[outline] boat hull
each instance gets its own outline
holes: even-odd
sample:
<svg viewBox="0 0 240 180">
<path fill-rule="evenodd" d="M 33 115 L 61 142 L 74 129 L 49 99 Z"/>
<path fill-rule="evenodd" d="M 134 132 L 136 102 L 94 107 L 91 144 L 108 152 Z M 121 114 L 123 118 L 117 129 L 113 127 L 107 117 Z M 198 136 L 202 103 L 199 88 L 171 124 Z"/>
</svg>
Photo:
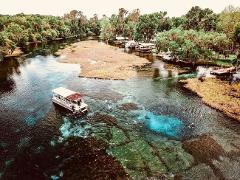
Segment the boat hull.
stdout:
<svg viewBox="0 0 240 180">
<path fill-rule="evenodd" d="M 74 113 L 84 113 L 82 114 L 87 113 L 87 108 L 86 106 L 84 110 L 78 109 L 80 110 L 73 110 L 72 107 L 54 98 L 52 98 L 53 103 L 54 103 L 70 111 Z"/>
</svg>

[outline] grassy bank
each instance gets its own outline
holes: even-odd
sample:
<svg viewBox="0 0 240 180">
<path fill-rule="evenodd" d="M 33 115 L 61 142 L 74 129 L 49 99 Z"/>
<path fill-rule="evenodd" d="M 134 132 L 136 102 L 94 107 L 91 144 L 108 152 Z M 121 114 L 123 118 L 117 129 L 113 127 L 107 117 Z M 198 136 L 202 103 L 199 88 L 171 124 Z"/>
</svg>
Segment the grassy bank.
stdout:
<svg viewBox="0 0 240 180">
<path fill-rule="evenodd" d="M 185 83 L 184 87 L 194 92 L 199 96 L 202 98 L 203 102 L 207 104 L 212 107 L 221 111 L 230 117 L 240 121 L 240 83 L 233 84 L 231 85 L 227 82 L 222 81 L 214 78 L 208 78 L 206 79 L 202 82 L 196 78 L 192 79 L 189 79 L 181 81 L 181 82 Z"/>
</svg>

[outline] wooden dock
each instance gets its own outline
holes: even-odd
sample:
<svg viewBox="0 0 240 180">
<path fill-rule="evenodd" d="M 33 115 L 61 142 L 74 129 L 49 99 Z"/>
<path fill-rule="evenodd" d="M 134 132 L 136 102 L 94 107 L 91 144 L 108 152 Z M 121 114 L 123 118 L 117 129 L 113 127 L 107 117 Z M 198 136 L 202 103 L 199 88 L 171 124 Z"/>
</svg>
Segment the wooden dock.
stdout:
<svg viewBox="0 0 240 180">
<path fill-rule="evenodd" d="M 139 45 L 135 47 L 135 50 L 139 52 L 151 53 L 149 52 L 153 51 L 151 50 L 155 48 L 155 44 L 151 43 L 139 43 Z"/>
<path fill-rule="evenodd" d="M 210 74 L 215 75 L 221 76 L 222 75 L 226 75 L 233 74 L 236 70 L 236 68 L 235 67 L 231 67 L 229 68 L 225 68 L 213 70 L 210 72 Z"/>
</svg>

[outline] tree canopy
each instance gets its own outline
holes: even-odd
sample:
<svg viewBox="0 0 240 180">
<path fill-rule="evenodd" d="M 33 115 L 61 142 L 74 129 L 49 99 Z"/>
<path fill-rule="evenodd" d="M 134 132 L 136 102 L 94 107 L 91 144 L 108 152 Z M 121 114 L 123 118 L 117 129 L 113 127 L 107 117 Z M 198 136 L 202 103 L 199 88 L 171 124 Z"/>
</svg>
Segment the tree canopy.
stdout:
<svg viewBox="0 0 240 180">
<path fill-rule="evenodd" d="M 158 51 L 161 51 L 166 52 L 170 51 L 172 55 L 174 58 L 178 58 L 190 60 L 196 60 L 201 58 L 206 59 L 211 59 L 216 53 L 220 53 L 223 54 L 225 50 L 229 49 L 229 46 L 230 42 L 226 35 L 223 33 L 212 32 L 208 32 L 192 30 L 183 30 L 178 28 L 176 29 L 171 29 L 171 30 L 158 33 L 156 37 L 156 46 Z"/>
<path fill-rule="evenodd" d="M 98 19 L 96 15 L 89 20 L 83 14 L 81 11 L 74 10 L 67 14 L 62 17 L 54 16 L 32 15 L 18 14 L 13 16 L 5 15 L 0 15 L 0 51 L 4 54 L 8 54 L 12 52 L 17 46 L 24 46 L 30 43 L 35 43 L 39 42 L 55 40 L 58 38 L 65 38 L 75 36 L 85 37 L 92 32 L 94 34 L 99 35 L 100 31 L 100 25 Z"/>
<path fill-rule="evenodd" d="M 166 18 L 167 13 L 165 12 L 159 12 L 155 13 L 142 15 L 140 16 L 139 21 L 136 25 L 136 33 L 135 31 L 134 37 L 136 40 L 147 41 L 147 42 L 154 38 L 155 34 L 158 32 L 164 31 L 165 30 L 169 30 L 171 27 L 170 19 L 167 16 Z"/>
<path fill-rule="evenodd" d="M 208 31 L 212 31 L 216 30 L 216 26 L 218 18 L 217 14 L 215 14 L 212 10 L 208 8 L 202 9 L 198 6 L 194 6 L 196 7 L 192 7 L 185 16 L 186 18 L 184 25 L 184 28 L 187 29 L 201 30 Z"/>
<path fill-rule="evenodd" d="M 147 14 L 141 14 L 139 8 L 130 12 L 121 7 L 116 14 L 112 14 L 110 17 L 104 16 L 100 18 L 95 14 L 88 19 L 81 11 L 73 10 L 61 17 L 55 16 L 31 15 L 19 14 L 11 16 L 7 15 L 0 15 L 0 51 L 4 54 L 10 53 L 18 46 L 22 47 L 30 43 L 34 43 L 55 40 L 60 38 L 77 37 L 83 38 L 89 36 L 98 36 L 105 41 L 113 41 L 118 36 L 122 36 L 139 41 L 147 42 L 157 39 L 156 45 L 158 49 L 163 51 L 170 50 L 174 56 L 179 57 L 196 59 L 199 58 L 211 58 L 214 53 L 220 53 L 224 54 L 228 50 L 235 53 L 240 44 L 240 7 L 228 6 L 219 14 L 214 13 L 211 9 L 194 6 L 186 14 L 180 17 L 168 17 L 166 12 L 158 12 Z"/>
<path fill-rule="evenodd" d="M 239 32 L 240 20 L 240 7 L 228 6 L 220 13 L 219 17 L 219 21 L 217 25 L 218 29 L 218 31 L 221 31 L 225 33 L 234 43 L 238 41 L 239 41 L 238 36 Z"/>
</svg>

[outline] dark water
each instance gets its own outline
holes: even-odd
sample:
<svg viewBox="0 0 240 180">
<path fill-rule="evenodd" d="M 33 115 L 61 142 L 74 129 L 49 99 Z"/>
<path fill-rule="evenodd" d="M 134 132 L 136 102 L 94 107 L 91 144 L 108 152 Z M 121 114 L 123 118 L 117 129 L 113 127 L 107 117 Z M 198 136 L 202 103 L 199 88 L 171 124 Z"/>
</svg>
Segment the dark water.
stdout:
<svg viewBox="0 0 240 180">
<path fill-rule="evenodd" d="M 32 54 L 27 57 L 18 59 L 11 59 L 0 64 L 0 133 L 0 178 L 5 179 L 91 179 L 103 179 L 130 178 L 137 179 L 150 177 L 171 179 L 175 178 L 190 179 L 208 179 L 213 178 L 240 179 L 240 128 L 239 124 L 221 113 L 203 104 L 199 98 L 183 89 L 178 80 L 194 76 L 194 74 L 179 74 L 177 68 L 170 71 L 165 69 L 165 64 L 160 61 L 154 61 L 152 70 L 144 73 L 139 72 L 138 78 L 122 81 L 100 80 L 78 77 L 80 72 L 80 65 L 72 64 L 63 64 L 58 62 L 60 57 L 56 57 L 52 54 L 60 47 L 59 43 L 54 45 L 48 45 L 32 50 Z M 90 106 L 90 111 L 87 116 L 80 118 L 73 118 L 70 114 L 60 107 L 53 105 L 51 101 L 51 90 L 60 86 L 66 87 L 83 93 L 85 101 Z"/>
</svg>

